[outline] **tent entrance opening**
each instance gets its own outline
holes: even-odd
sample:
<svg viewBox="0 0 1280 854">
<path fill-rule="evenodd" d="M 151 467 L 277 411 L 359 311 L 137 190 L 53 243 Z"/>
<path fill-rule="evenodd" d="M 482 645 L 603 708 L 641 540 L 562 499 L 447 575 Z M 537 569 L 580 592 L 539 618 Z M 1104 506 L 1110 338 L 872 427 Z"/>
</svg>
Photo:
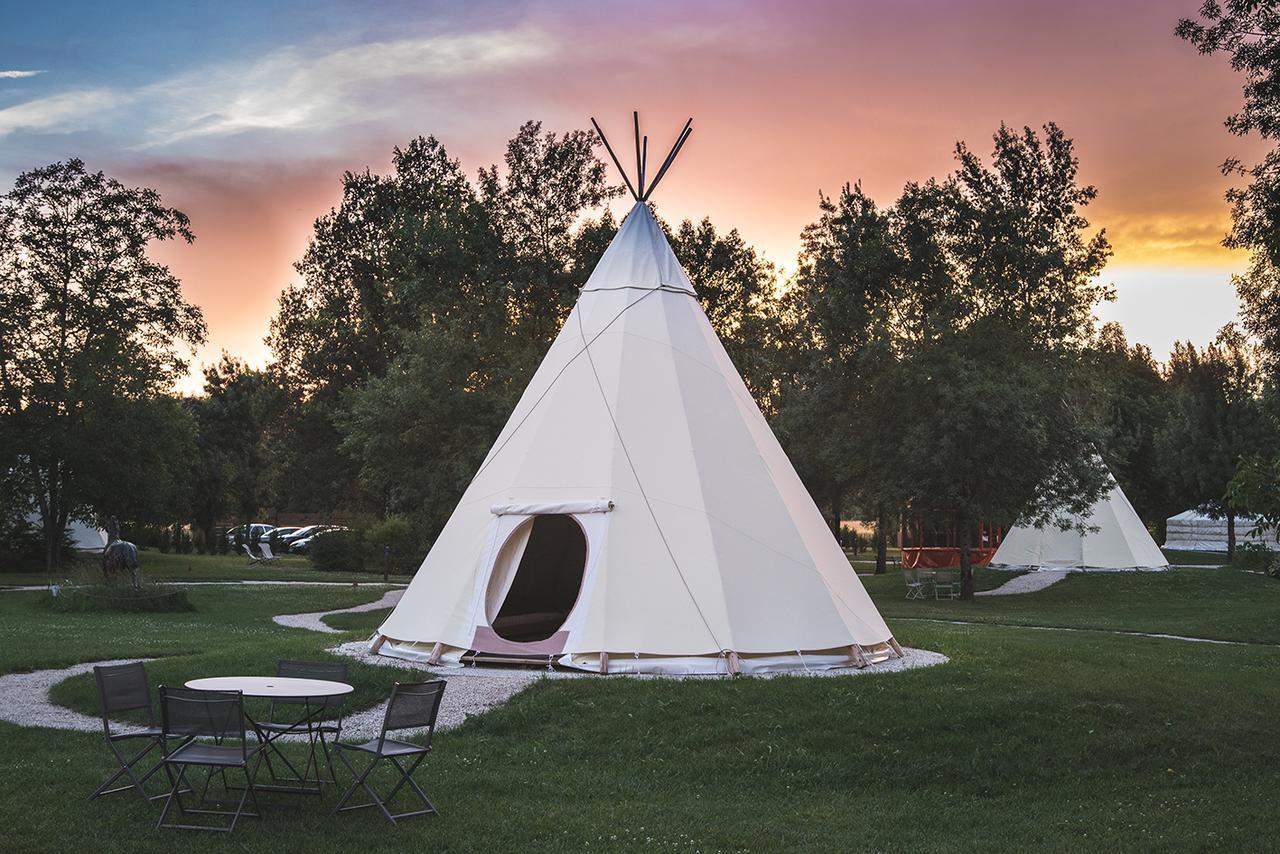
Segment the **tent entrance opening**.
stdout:
<svg viewBox="0 0 1280 854">
<path fill-rule="evenodd" d="M 586 565 L 587 543 L 583 530 L 571 516 L 562 514 L 535 515 L 527 529 L 523 526 L 514 533 L 503 550 L 509 562 L 517 556 L 510 551 L 523 545 L 513 577 L 504 572 L 496 572 L 490 582 L 491 594 L 495 593 L 494 585 L 509 584 L 496 615 L 490 614 L 490 625 L 498 636 L 508 641 L 526 643 L 545 640 L 560 630 L 577 600 L 582 584 Z"/>
</svg>

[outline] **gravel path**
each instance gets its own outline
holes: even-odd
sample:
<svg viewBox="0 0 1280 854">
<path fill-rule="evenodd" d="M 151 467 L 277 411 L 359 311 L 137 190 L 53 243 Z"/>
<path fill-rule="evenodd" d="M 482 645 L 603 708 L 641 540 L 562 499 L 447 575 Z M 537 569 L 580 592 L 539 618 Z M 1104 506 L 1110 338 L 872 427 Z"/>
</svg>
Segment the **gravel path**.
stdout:
<svg viewBox="0 0 1280 854">
<path fill-rule="evenodd" d="M 151 659 L 126 659 L 84 663 L 65 668 L 44 670 L 27 673 L 16 673 L 0 676 L 0 720 L 23 726 L 33 726 L 82 731 L 99 731 L 102 726 L 100 718 L 88 716 L 52 703 L 49 698 L 50 688 L 66 679 L 91 671 L 93 667 L 131 663 Z"/>
<path fill-rule="evenodd" d="M 1035 592 L 1046 588 L 1064 579 L 1069 573 L 1065 570 L 1038 570 L 1025 573 L 1013 578 L 996 588 L 989 590 L 976 592 L 974 596 L 992 596 L 1021 594 Z"/>
<path fill-rule="evenodd" d="M 359 613 L 393 607 L 399 602 L 405 591 L 401 589 L 388 591 L 378 600 L 349 608 L 300 614 L 277 615 L 272 618 L 275 623 L 287 627 L 305 629 L 318 632 L 335 634 L 342 632 L 325 624 L 322 618 L 332 614 Z"/>
</svg>

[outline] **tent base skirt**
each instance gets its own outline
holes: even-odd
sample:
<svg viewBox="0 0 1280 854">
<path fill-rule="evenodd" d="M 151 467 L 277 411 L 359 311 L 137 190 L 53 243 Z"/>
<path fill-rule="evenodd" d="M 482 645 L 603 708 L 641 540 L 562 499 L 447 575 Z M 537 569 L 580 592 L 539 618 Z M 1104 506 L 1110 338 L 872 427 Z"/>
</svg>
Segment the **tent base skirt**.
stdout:
<svg viewBox="0 0 1280 854">
<path fill-rule="evenodd" d="M 1035 571 L 1072 572 L 1161 572 L 1171 569 L 1168 564 L 1157 566 L 1104 567 L 1073 565 L 1020 565 L 998 564 L 989 564 L 990 569 L 1010 571 Z"/>
<path fill-rule="evenodd" d="M 492 665 L 538 667 L 556 666 L 561 668 L 596 673 L 684 676 L 697 675 L 744 675 L 817 671 L 841 668 L 861 668 L 902 656 L 892 637 L 880 643 L 810 651 L 798 650 L 786 652 L 756 654 L 726 651 L 722 654 L 681 656 L 640 654 L 631 652 L 607 652 L 607 668 L 602 668 L 600 652 L 566 654 L 559 656 L 509 656 L 478 654 L 473 651 L 430 642 L 401 641 L 375 635 L 369 644 L 370 651 L 384 656 L 444 667 L 464 667 L 468 665 Z"/>
</svg>

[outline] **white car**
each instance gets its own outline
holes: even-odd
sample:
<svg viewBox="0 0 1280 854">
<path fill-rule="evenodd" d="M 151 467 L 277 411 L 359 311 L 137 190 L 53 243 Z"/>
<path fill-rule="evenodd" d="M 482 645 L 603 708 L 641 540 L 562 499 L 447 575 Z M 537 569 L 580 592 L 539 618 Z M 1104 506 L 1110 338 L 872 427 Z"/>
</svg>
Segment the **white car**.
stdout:
<svg viewBox="0 0 1280 854">
<path fill-rule="evenodd" d="M 268 536 L 275 526 L 263 523 L 253 523 L 248 526 L 248 536 L 244 538 L 248 542 L 257 542 Z M 228 530 L 225 535 L 228 544 L 234 547 L 236 543 L 238 535 L 243 535 L 245 526 L 241 525 Z"/>
</svg>

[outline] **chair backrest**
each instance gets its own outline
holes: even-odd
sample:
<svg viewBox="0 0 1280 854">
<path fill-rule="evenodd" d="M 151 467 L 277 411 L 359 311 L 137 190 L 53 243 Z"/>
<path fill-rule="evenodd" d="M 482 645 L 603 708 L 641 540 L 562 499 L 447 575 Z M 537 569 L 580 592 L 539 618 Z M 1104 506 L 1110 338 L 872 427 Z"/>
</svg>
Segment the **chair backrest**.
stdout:
<svg viewBox="0 0 1280 854">
<path fill-rule="evenodd" d="M 163 730 L 166 737 L 184 738 L 209 737 L 221 742 L 230 739 L 239 741 L 243 753 L 247 748 L 245 735 L 246 723 L 242 693 L 238 691 L 207 691 L 184 688 L 168 688 L 163 685 L 159 687 Z"/>
<path fill-rule="evenodd" d="M 274 560 L 275 557 L 269 543 L 265 541 L 261 541 L 258 545 L 263 557 L 268 560 Z"/>
<path fill-rule="evenodd" d="M 147 709 L 148 723 L 154 723 L 150 694 L 144 663 L 136 662 L 130 664 L 95 666 L 93 670 L 98 689 L 100 706 L 104 729 L 110 732 L 109 717 L 114 714 L 141 709 Z"/>
<path fill-rule="evenodd" d="M 420 683 L 395 683 L 387 708 L 379 741 L 385 740 L 388 732 L 412 728 L 427 728 L 426 744 L 429 748 L 446 682 L 438 679 Z"/>
<path fill-rule="evenodd" d="M 278 660 L 275 675 L 279 677 L 325 680 L 347 683 L 348 675 L 348 664 L 341 662 L 319 662 L 288 660 Z M 277 705 L 301 705 L 306 704 L 313 708 L 323 707 L 328 708 L 342 707 L 346 695 L 338 695 L 325 698 L 308 699 L 281 699 L 273 701 L 273 707 Z"/>
<path fill-rule="evenodd" d="M 906 585 L 913 585 L 919 583 L 919 571 L 916 569 L 903 569 L 902 572 Z"/>
<path fill-rule="evenodd" d="M 242 548 L 245 552 L 250 558 L 256 558 L 251 549 L 249 543 L 243 543 Z"/>
<path fill-rule="evenodd" d="M 940 570 L 935 573 L 935 584 L 942 585 L 950 585 L 956 583 L 956 571 L 947 569 L 949 570 Z"/>
</svg>

